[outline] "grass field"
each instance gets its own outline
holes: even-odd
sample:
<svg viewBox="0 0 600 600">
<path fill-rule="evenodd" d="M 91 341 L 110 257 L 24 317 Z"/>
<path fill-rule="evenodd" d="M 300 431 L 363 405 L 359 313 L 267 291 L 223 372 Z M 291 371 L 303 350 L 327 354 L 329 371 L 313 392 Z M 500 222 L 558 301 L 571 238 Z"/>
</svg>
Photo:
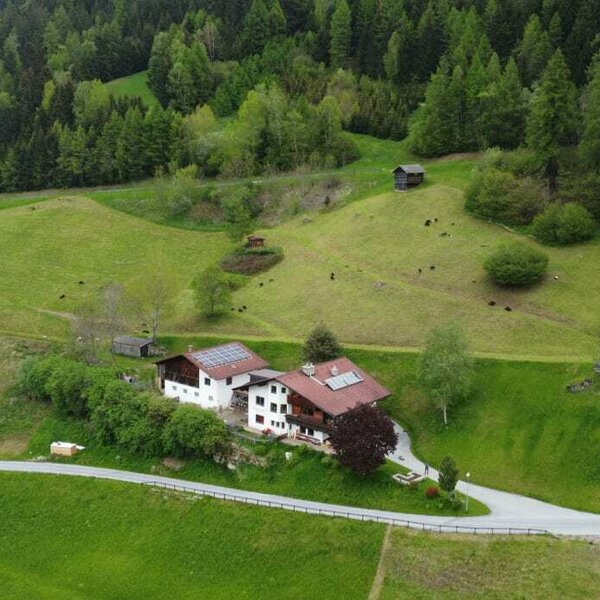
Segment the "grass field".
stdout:
<svg viewBox="0 0 600 600">
<path fill-rule="evenodd" d="M 158 104 L 158 100 L 148 85 L 148 75 L 147 71 L 144 71 L 125 77 L 113 80 L 107 83 L 106 86 L 111 93 L 116 96 L 137 96 L 141 98 L 143 103 L 149 107 Z"/>
<path fill-rule="evenodd" d="M 235 312 L 214 323 L 197 320 L 188 283 L 202 267 L 224 255 L 230 246 L 223 235 L 200 223 L 197 231 L 184 232 L 178 227 L 157 227 L 162 217 L 149 211 L 147 199 L 153 195 L 151 183 L 112 190 L 92 190 L 80 196 L 48 200 L 32 206 L 32 195 L 2 198 L 0 233 L 7 241 L 0 250 L 2 330 L 31 335 L 58 334 L 62 326 L 38 309 L 59 311 L 73 307 L 72 281 L 86 278 L 100 284 L 108 278 L 126 283 L 136 266 L 147 264 L 149 251 L 158 244 L 172 265 L 187 265 L 173 270 L 179 275 L 177 308 L 172 314 L 167 327 L 174 333 L 209 331 L 217 333 L 261 335 L 281 339 L 301 339 L 316 322 L 326 321 L 343 341 L 381 346 L 420 347 L 428 330 L 439 322 L 454 320 L 463 324 L 474 349 L 491 355 L 588 359 L 596 349 L 600 325 L 595 299 L 600 292 L 600 240 L 579 247 L 547 249 L 551 259 L 548 281 L 524 292 L 498 289 L 486 277 L 481 263 L 494 246 L 517 235 L 463 213 L 463 193 L 474 168 L 473 156 L 458 156 L 427 163 L 428 184 L 407 194 L 384 192 L 392 187 L 390 168 L 399 160 L 412 160 L 402 144 L 356 136 L 363 153 L 361 160 L 336 172 L 351 187 L 342 209 L 311 213 L 308 223 L 302 215 L 264 231 L 269 243 L 283 246 L 287 258 L 266 277 L 258 276 L 234 295 L 235 306 L 249 306 L 243 314 Z M 281 186 L 297 184 L 304 175 L 275 177 Z M 432 227 L 424 227 L 425 219 L 439 219 Z M 56 301 L 65 292 L 67 302 Z M 490 300 L 498 302 L 495 308 L 487 306 Z"/>
<path fill-rule="evenodd" d="M 0 527 L 0 586 L 3 598 L 14 600 L 62 600 L 130 598 L 170 599 L 215 598 L 303 599 L 316 594 L 337 600 L 366 600 L 371 591 L 376 600 L 411 598 L 575 598 L 600 594 L 600 546 L 569 540 L 443 536 L 394 530 L 382 552 L 381 581 L 376 577 L 385 529 L 380 525 L 317 517 L 181 495 L 125 484 L 90 479 L 1 473 L 0 478 L 0 507 L 6 527 Z"/>
<path fill-rule="evenodd" d="M 20 600 L 146 598 L 159 599 L 306 598 L 317 581 L 319 593 L 331 598 L 366 599 L 377 563 L 383 528 L 378 525 L 323 518 L 202 499 L 191 499 L 135 486 L 91 480 L 0 474 L 0 510 L 3 516 L 0 539 L 0 587 L 3 599 Z"/>
<path fill-rule="evenodd" d="M 379 600 L 395 600 L 403 598 L 420 599 L 444 598 L 448 600 L 484 598 L 537 598 L 541 599 L 593 597 L 600 594 L 600 546 L 581 541 L 565 541 L 548 538 L 528 539 L 507 539 L 491 537 L 440 536 L 416 534 L 402 530 L 392 530 L 390 545 L 383 562 L 384 579 Z"/>
</svg>

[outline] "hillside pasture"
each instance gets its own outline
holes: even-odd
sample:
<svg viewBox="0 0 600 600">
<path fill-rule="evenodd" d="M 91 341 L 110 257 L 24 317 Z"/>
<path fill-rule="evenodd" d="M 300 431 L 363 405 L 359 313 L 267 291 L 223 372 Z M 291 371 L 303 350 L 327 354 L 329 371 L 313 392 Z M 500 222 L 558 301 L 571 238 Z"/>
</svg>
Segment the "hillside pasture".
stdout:
<svg viewBox="0 0 600 600">
<path fill-rule="evenodd" d="M 126 77 L 119 78 L 111 81 L 105 84 L 110 93 L 117 97 L 128 96 L 136 96 L 140 98 L 145 106 L 150 107 L 158 104 L 158 100 L 148 85 L 148 71 L 142 71 Z"/>
</svg>

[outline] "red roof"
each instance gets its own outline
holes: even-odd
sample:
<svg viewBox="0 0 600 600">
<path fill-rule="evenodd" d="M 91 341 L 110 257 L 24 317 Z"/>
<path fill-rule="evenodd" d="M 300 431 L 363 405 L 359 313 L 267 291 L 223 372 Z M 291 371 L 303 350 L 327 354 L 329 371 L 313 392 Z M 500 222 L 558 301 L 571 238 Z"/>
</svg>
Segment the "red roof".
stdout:
<svg viewBox="0 0 600 600">
<path fill-rule="evenodd" d="M 160 360 L 156 363 L 163 363 L 179 356 L 183 357 L 210 377 L 216 380 L 221 380 L 233 376 L 265 368 L 269 366 L 267 362 L 240 342 L 233 342 L 227 344 L 185 353 Z M 219 356 L 227 361 L 219 363 Z"/>
<path fill-rule="evenodd" d="M 383 399 L 389 396 L 390 392 L 369 375 L 345 357 L 316 365 L 313 377 L 307 376 L 302 369 L 286 373 L 275 379 L 308 400 L 328 414 L 335 417 L 365 403 L 369 404 Z M 334 377 L 334 372 L 340 377 L 346 374 L 355 373 L 359 377 L 350 377 L 357 381 L 338 389 L 332 389 L 325 381 Z"/>
</svg>

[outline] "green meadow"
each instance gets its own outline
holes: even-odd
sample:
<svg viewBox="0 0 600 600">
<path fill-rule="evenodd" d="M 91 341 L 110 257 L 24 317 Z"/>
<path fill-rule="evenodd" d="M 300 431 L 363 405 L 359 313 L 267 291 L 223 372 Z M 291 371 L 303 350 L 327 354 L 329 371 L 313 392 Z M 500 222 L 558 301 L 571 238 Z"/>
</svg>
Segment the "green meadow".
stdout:
<svg viewBox="0 0 600 600">
<path fill-rule="evenodd" d="M 125 96 L 135 96 L 140 97 L 143 103 L 148 107 L 158 104 L 158 100 L 148 85 L 148 75 L 147 71 L 142 71 L 126 77 L 112 80 L 106 84 L 107 89 L 116 97 Z"/>
</svg>

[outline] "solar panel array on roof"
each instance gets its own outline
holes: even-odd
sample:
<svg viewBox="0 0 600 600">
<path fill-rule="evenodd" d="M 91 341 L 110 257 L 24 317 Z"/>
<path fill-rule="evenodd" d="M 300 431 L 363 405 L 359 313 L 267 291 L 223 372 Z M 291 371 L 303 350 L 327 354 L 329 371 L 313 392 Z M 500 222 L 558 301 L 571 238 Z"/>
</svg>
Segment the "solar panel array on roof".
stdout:
<svg viewBox="0 0 600 600">
<path fill-rule="evenodd" d="M 251 358 L 251 355 L 244 349 L 236 345 L 229 345 L 196 352 L 195 351 L 192 355 L 194 359 L 200 362 L 208 368 L 210 368 L 241 361 Z"/>
<path fill-rule="evenodd" d="M 363 381 L 363 379 L 357 372 L 353 371 L 349 371 L 340 375 L 326 379 L 325 380 L 326 385 L 331 389 L 335 391 L 342 389 Z"/>
</svg>

